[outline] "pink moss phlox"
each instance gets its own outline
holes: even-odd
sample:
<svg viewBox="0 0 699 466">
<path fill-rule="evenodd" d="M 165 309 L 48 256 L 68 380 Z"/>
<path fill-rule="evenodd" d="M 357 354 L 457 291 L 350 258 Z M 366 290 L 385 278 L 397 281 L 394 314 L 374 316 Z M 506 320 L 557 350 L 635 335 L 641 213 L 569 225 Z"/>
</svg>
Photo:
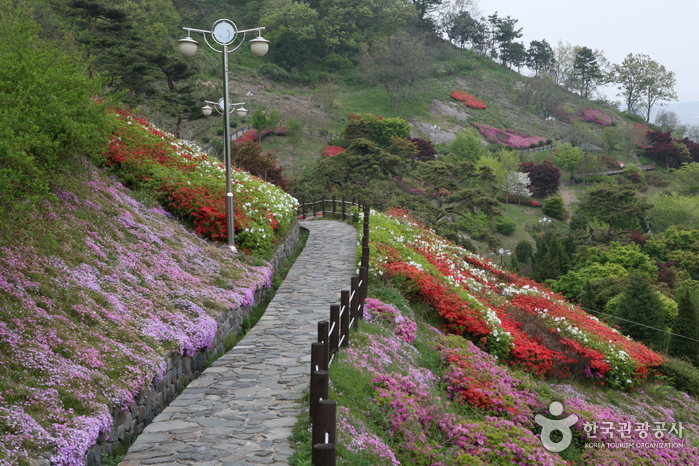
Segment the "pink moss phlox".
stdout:
<svg viewBox="0 0 699 466">
<path fill-rule="evenodd" d="M 417 333 L 417 324 L 412 320 L 407 317 L 403 316 L 399 309 L 392 305 L 383 303 L 377 299 L 367 298 L 365 306 L 365 320 L 368 322 L 376 322 L 393 328 L 395 334 L 408 343 L 412 343 Z"/>
</svg>

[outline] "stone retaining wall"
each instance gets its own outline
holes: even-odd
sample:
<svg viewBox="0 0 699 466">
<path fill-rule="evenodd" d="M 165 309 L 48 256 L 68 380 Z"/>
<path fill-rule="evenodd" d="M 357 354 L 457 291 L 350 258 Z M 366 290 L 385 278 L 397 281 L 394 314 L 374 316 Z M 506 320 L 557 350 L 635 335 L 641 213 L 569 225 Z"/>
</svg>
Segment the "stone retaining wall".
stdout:
<svg viewBox="0 0 699 466">
<path fill-rule="evenodd" d="M 257 290 L 253 306 L 230 310 L 217 316 L 218 330 L 212 349 L 205 351 L 201 350 L 190 356 L 183 356 L 177 353 L 168 352 L 164 357 L 167 363 L 167 370 L 162 380 L 147 390 L 142 390 L 131 405 L 126 409 L 112 408 L 112 415 L 114 422 L 107 438 L 102 437 L 98 442 L 90 448 L 84 462 L 85 466 L 100 466 L 102 455 L 111 455 L 115 447 L 121 443 L 130 444 L 144 429 L 182 390 L 187 384 L 199 376 L 208 357 L 216 353 L 223 355 L 226 337 L 241 330 L 243 319 L 249 316 L 253 307 L 264 299 L 267 290 Z M 299 241 L 300 226 L 296 223 L 292 231 L 278 248 L 270 262 L 276 272 L 283 261 L 294 253 Z M 32 466 L 50 466 L 50 461 L 45 459 L 32 462 Z"/>
</svg>

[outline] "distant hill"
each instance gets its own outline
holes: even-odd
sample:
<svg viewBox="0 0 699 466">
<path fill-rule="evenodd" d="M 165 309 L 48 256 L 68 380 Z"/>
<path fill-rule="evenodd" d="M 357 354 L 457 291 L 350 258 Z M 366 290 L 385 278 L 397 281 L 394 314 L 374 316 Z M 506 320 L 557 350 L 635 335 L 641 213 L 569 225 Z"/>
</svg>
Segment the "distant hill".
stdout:
<svg viewBox="0 0 699 466">
<path fill-rule="evenodd" d="M 667 106 L 661 108 L 675 112 L 682 123 L 692 125 L 699 125 L 699 102 L 681 102 L 679 103 L 670 104 Z"/>
</svg>

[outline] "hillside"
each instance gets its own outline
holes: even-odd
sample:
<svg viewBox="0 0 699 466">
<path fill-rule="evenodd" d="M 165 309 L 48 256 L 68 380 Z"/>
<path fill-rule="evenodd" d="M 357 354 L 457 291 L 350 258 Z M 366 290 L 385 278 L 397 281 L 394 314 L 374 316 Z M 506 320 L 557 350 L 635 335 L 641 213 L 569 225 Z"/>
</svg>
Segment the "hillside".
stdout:
<svg viewBox="0 0 699 466">
<path fill-rule="evenodd" d="M 5 225 L 0 247 L 0 326 L 2 330 L 0 363 L 5 374 L 0 385 L 0 464 L 15 465 L 27 464 L 28 456 L 48 456 L 55 465 L 81 465 L 87 450 L 103 435 L 113 432 L 112 416 L 129 405 L 140 390 L 160 381 L 166 369 L 163 355 L 169 351 L 185 356 L 211 348 L 220 324 L 220 313 L 252 306 L 255 296 L 270 286 L 273 267 L 259 256 L 233 255 L 218 243 L 204 240 L 181 222 L 185 211 L 178 203 L 182 217 L 178 220 L 157 202 L 158 191 L 126 189 L 115 177 L 113 168 L 97 167 L 86 158 L 77 157 L 72 172 L 52 177 L 50 197 L 23 212 L 11 225 Z M 206 172 L 222 185 L 220 168 L 207 165 L 205 157 L 143 121 L 123 114 L 121 120 L 116 119 L 110 152 L 104 154 L 104 160 L 120 155 L 122 165 L 131 163 L 131 171 L 122 170 L 122 179 L 133 181 L 143 167 L 172 179 L 177 170 L 168 172 L 165 166 L 185 166 L 192 179 L 206 180 Z M 270 219 L 287 232 L 296 208 L 292 198 L 246 174 L 236 174 L 237 190 L 248 198 L 237 220 L 264 212 L 263 204 L 273 206 L 273 214 L 265 218 L 271 233 Z M 266 228 L 248 226 L 250 233 L 242 243 L 264 255 L 276 237 L 265 239 Z M 148 154 L 157 154 L 161 162 L 147 160 Z M 139 141 L 131 147 L 126 141 Z"/>
<path fill-rule="evenodd" d="M 655 376 L 663 358 L 540 285 L 516 275 L 435 235 L 398 210 L 371 216 L 371 299 L 367 299 L 366 321 L 330 370 L 331 399 L 338 401 L 339 464 L 395 465 L 400 464 L 515 464 L 528 465 L 601 464 L 624 465 L 656 464 L 689 465 L 699 461 L 696 398 L 664 384 L 668 379 Z M 302 465 L 309 453 L 306 412 L 302 415 L 294 438 L 301 444 L 292 464 Z M 547 436 L 541 416 L 547 419 L 570 419 L 571 437 Z M 556 412 L 553 403 L 561 403 L 562 409 Z"/>
</svg>

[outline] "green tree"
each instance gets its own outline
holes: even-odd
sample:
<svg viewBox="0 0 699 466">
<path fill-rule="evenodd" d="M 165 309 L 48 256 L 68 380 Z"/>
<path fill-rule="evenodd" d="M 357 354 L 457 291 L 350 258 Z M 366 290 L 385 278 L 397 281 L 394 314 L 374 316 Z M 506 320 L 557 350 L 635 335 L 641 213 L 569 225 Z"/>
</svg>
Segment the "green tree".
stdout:
<svg viewBox="0 0 699 466">
<path fill-rule="evenodd" d="M 578 212 L 607 226 L 604 236 L 608 237 L 625 230 L 634 230 L 645 224 L 645 215 L 651 207 L 647 200 L 636 197 L 636 189 L 629 185 L 622 186 L 606 184 L 601 184 L 588 191 L 579 204 Z"/>
<path fill-rule="evenodd" d="M 627 285 L 625 286 L 618 304 L 617 319 L 621 332 L 657 350 L 662 350 L 665 337 L 665 307 L 652 287 L 647 276 L 640 272 L 633 272 L 629 275 Z"/>
<path fill-rule="evenodd" d="M 32 14 L 24 7 L 0 2 L 0 28 L 8 32 L 0 43 L 0 168 L 0 205 L 6 208 L 15 208 L 32 203 L 47 196 L 55 173 L 73 169 L 80 156 L 97 157 L 109 131 L 104 106 L 95 102 L 95 97 L 101 95 L 102 81 L 85 77 L 85 65 L 79 56 L 66 54 L 58 43 L 40 41 L 38 24 L 26 20 Z M 20 198 L 28 202 L 16 203 Z"/>
<path fill-rule="evenodd" d="M 697 314 L 697 307 L 688 287 L 684 287 L 678 291 L 677 299 L 678 311 L 678 315 L 673 324 L 672 330 L 675 335 L 671 335 L 668 353 L 672 356 L 687 359 L 695 365 L 699 362 L 699 335 L 698 331 L 699 327 L 699 320 Z"/>
<path fill-rule="evenodd" d="M 618 85 L 619 95 L 624 98 L 627 112 L 632 113 L 637 113 L 644 107 L 646 111 L 646 121 L 650 121 L 651 108 L 658 102 L 677 99 L 674 87 L 676 82 L 674 73 L 667 70 L 663 66 L 651 59 L 647 54 L 630 54 L 619 64 L 613 64 L 608 80 Z"/>
<path fill-rule="evenodd" d="M 431 74 L 434 67 L 433 55 L 425 44 L 425 37 L 420 34 L 410 34 L 403 31 L 389 37 L 379 40 L 364 54 L 360 58 L 359 74 L 364 80 L 381 85 L 388 95 L 392 108 L 397 109 L 400 100 L 407 100 L 410 90 L 418 83 Z"/>
<path fill-rule="evenodd" d="M 520 240 L 517 244 L 514 253 L 514 257 L 516 257 L 519 263 L 525 264 L 529 264 L 532 260 L 534 255 L 534 248 L 531 242 L 526 240 Z"/>
<path fill-rule="evenodd" d="M 260 22 L 270 31 L 267 38 L 275 45 L 270 48 L 270 56 L 275 63 L 288 70 L 298 67 L 302 67 L 313 55 L 313 51 L 318 49 L 314 43 L 318 33 L 317 29 L 319 13 L 307 3 L 290 0 L 270 0 L 262 3 Z"/>
<path fill-rule="evenodd" d="M 563 170 L 569 171 L 571 176 L 571 180 L 574 180 L 574 174 L 579 168 L 584 156 L 582 149 L 575 147 L 569 142 L 557 147 L 550 153 L 556 165 Z"/>
<path fill-rule="evenodd" d="M 536 40 L 530 42 L 529 48 L 527 51 L 527 66 L 535 71 L 535 76 L 539 76 L 540 73 L 549 69 L 554 64 L 554 53 L 549 43 L 544 39 L 540 41 Z"/>
<path fill-rule="evenodd" d="M 575 78 L 578 83 L 581 97 L 588 98 L 589 93 L 595 88 L 597 83 L 602 80 L 604 76 L 600 68 L 596 54 L 589 47 L 581 47 L 576 53 L 573 64 L 573 70 Z"/>
<path fill-rule="evenodd" d="M 449 154 L 447 158 L 455 162 L 467 161 L 468 162 L 477 163 L 486 152 L 486 150 L 480 139 L 472 128 L 469 128 L 458 131 L 454 139 L 449 146 Z"/>
<path fill-rule="evenodd" d="M 674 87 L 676 83 L 675 73 L 666 69 L 663 65 L 651 60 L 646 69 L 646 78 L 643 82 L 640 89 L 640 106 L 645 109 L 645 118 L 647 122 L 650 122 L 653 107 L 657 104 L 663 105 L 662 102 L 676 100 L 678 98 Z"/>
<path fill-rule="evenodd" d="M 298 118 L 290 118 L 287 122 L 286 126 L 287 134 L 287 139 L 290 144 L 292 144 L 293 151 L 295 152 L 298 145 L 302 139 L 302 130 L 303 126 L 301 122 Z"/>
<path fill-rule="evenodd" d="M 570 268 L 570 257 L 557 234 L 549 232 L 537 239 L 537 249 L 533 259 L 532 277 L 536 280 L 543 283 L 547 280 L 555 279 L 567 273 Z"/>
<path fill-rule="evenodd" d="M 542 212 L 547 215 L 555 219 L 563 221 L 567 219 L 568 215 L 563 199 L 559 197 L 553 197 L 548 199 L 544 200 L 542 207 Z"/>
<path fill-rule="evenodd" d="M 330 158 L 323 158 L 314 169 L 314 177 L 324 185 L 334 187 L 342 194 L 370 199 L 373 195 L 371 187 L 374 183 L 384 179 L 393 174 L 401 162 L 400 157 L 392 154 L 380 148 L 372 142 L 366 139 L 359 138 L 353 140 L 350 146 L 345 151 Z"/>
</svg>

